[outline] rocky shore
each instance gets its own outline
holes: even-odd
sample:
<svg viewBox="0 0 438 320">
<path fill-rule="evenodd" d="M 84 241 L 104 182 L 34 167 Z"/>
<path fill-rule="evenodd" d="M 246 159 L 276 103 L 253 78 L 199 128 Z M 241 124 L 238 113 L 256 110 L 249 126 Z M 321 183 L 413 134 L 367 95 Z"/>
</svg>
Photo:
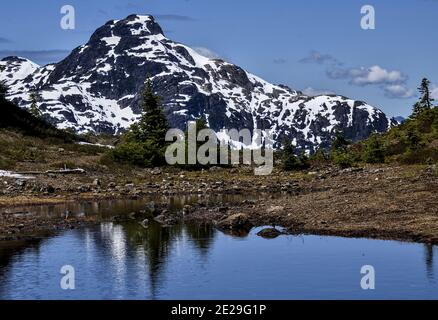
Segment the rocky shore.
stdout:
<svg viewBox="0 0 438 320">
<path fill-rule="evenodd" d="M 438 244 L 438 177 L 434 166 L 367 166 L 359 168 L 346 169 L 326 168 L 304 172 L 286 173 L 279 171 L 268 177 L 254 176 L 251 168 L 215 168 L 201 172 L 190 172 L 173 169 L 158 169 L 137 171 L 131 174 L 121 175 L 94 173 L 78 175 L 40 175 L 30 179 L 11 177 L 0 177 L 0 237 L 5 240 L 30 237 L 101 221 L 102 216 L 84 215 L 43 215 L 32 212 L 40 205 L 50 205 L 91 201 L 95 202 L 118 199 L 135 199 L 144 204 L 143 209 L 114 217 L 104 217 L 113 221 L 136 220 L 147 228 L 148 223 L 159 223 L 165 226 L 183 221 L 187 222 L 215 224 L 219 229 L 236 236 L 244 236 L 253 226 L 281 226 L 289 233 L 375 238 L 432 243 Z M 182 205 L 178 210 L 169 210 L 169 199 L 190 196 L 195 199 Z M 270 228 L 259 234 L 267 239 L 282 235 L 284 229 Z M 28 209 L 24 214 L 18 209 L 26 205 Z"/>
</svg>

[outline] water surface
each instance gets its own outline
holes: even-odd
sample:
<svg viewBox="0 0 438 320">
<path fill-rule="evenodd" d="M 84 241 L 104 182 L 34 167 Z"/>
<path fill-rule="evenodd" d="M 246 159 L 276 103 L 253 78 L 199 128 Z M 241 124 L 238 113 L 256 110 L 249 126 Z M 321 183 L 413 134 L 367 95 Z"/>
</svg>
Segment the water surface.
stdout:
<svg viewBox="0 0 438 320">
<path fill-rule="evenodd" d="M 311 236 L 284 236 L 271 240 L 262 239 L 256 235 L 260 228 L 252 230 L 246 237 L 235 237 L 221 233 L 210 226 L 182 225 L 165 228 L 154 224 L 147 230 L 135 222 L 121 223 L 107 222 L 97 226 L 65 231 L 50 238 L 31 242 L 0 242 L 0 299 L 7 299 L 434 299 L 438 298 L 437 264 L 434 260 L 435 247 L 425 245 L 387 241 Z M 360 284 L 361 277 L 360 270 L 363 265 L 373 265 L 376 271 L 376 289 L 372 291 L 362 291 Z M 61 277 L 60 268 L 65 265 L 74 266 L 76 274 L 76 290 L 63 291 L 60 286 Z M 127 207 L 125 202 L 116 212 L 128 211 L 141 204 L 132 203 Z M 97 212 L 109 212 L 118 206 L 102 206 Z M 83 210 L 88 211 L 93 207 L 84 206 Z"/>
</svg>

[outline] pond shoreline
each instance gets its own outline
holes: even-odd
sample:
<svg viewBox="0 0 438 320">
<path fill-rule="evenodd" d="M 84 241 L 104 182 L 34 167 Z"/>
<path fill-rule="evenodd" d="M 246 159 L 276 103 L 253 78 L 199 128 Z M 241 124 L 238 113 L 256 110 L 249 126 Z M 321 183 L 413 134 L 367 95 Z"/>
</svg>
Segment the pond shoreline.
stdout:
<svg viewBox="0 0 438 320">
<path fill-rule="evenodd" d="M 258 177 L 246 172 L 239 172 L 223 169 L 212 172 L 143 172 L 140 176 L 130 177 L 133 182 L 112 182 L 115 178 L 106 176 L 66 177 L 59 181 L 51 176 L 51 189 L 27 189 L 28 183 L 19 192 L 0 195 L 0 239 L 10 240 L 36 237 L 47 232 L 63 230 L 101 222 L 101 218 L 94 216 L 64 216 L 50 217 L 32 214 L 32 209 L 44 205 L 53 206 L 66 203 L 97 202 L 119 199 L 155 199 L 158 208 L 156 214 L 163 221 L 182 221 L 218 225 L 230 216 L 241 214 L 252 226 L 275 225 L 285 227 L 289 233 L 369 238 L 438 244 L 438 177 L 426 167 L 412 166 L 395 167 L 391 166 L 377 167 L 367 167 L 342 170 L 326 169 L 313 172 L 287 173 L 278 172 L 268 177 Z M 175 214 L 165 209 L 167 197 L 197 196 L 199 200 L 186 206 Z M 239 201 L 210 201 L 209 197 L 222 194 L 241 196 Z M 9 185 L 15 185 L 12 189 L 20 187 L 19 180 L 10 179 Z M 47 179 L 31 182 L 39 184 L 48 184 Z M 28 207 L 30 212 L 20 212 L 20 207 Z M 149 216 L 140 214 L 136 218 L 140 220 Z M 71 192 L 65 186 L 73 187 L 78 192 Z M 150 200 L 144 200 L 144 207 Z"/>
</svg>

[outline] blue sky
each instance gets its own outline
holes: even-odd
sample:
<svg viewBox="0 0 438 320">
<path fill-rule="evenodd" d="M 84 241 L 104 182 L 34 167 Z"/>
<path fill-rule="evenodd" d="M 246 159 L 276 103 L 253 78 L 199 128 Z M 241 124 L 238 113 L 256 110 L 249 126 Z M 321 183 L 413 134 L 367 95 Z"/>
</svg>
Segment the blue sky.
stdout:
<svg viewBox="0 0 438 320">
<path fill-rule="evenodd" d="M 207 1 L 203 0 L 104 0 L 49 0 L 41 1 L 15 0 L 2 3 L 0 13 L 0 57 L 13 54 L 24 56 L 42 64 L 59 61 L 72 49 L 86 42 L 95 29 L 109 20 L 123 18 L 132 13 L 151 14 L 155 16 L 169 38 L 193 47 L 203 48 L 271 82 L 285 84 L 295 89 L 311 92 L 333 92 L 367 102 L 380 108 L 391 116 L 399 115 L 406 116 L 410 114 L 411 108 L 416 99 L 416 88 L 423 77 L 428 77 L 433 84 L 434 94 L 438 95 L 438 61 L 436 57 L 438 49 L 436 18 L 438 11 L 438 0 L 336 0 L 330 1 L 305 0 L 301 1 L 281 0 L 262 1 L 236 0 Z M 68 3 L 76 8 L 76 30 L 61 30 L 60 25 L 61 15 L 60 8 Z M 376 12 L 376 30 L 364 30 L 359 26 L 362 16 L 360 10 L 363 5 L 373 5 Z"/>
</svg>

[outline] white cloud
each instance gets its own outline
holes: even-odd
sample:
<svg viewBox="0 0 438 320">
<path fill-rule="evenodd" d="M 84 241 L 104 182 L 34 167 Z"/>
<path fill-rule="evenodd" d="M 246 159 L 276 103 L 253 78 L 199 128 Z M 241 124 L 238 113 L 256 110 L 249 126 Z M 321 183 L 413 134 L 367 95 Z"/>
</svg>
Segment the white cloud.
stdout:
<svg viewBox="0 0 438 320">
<path fill-rule="evenodd" d="M 376 86 L 382 89 L 385 96 L 389 98 L 398 99 L 407 99 L 415 96 L 415 91 L 407 87 L 407 83 L 408 77 L 399 70 L 389 70 L 377 65 L 375 65 L 368 68 L 363 67 L 359 68 L 343 68 L 339 67 L 328 69 L 326 72 L 328 77 L 332 79 L 348 79 L 350 84 L 358 86 Z"/>
<path fill-rule="evenodd" d="M 194 47 L 193 49 L 198 53 L 201 55 L 211 59 L 221 59 L 221 56 L 212 50 L 208 48 L 204 47 Z"/>
<path fill-rule="evenodd" d="M 401 99 L 407 99 L 411 98 L 415 96 L 415 91 L 411 89 L 410 89 L 403 85 L 396 84 L 394 85 L 389 85 L 384 87 L 384 92 L 386 97 L 390 98 Z"/>
<path fill-rule="evenodd" d="M 386 97 L 396 99 L 408 99 L 416 96 L 415 90 L 408 88 L 407 84 L 408 76 L 401 71 L 397 70 L 388 70 L 376 64 L 369 67 L 349 67 L 332 56 L 328 54 L 323 54 L 317 51 L 313 51 L 307 56 L 299 61 L 303 63 L 313 63 L 326 65 L 326 74 L 329 78 L 334 80 L 343 79 L 349 82 L 349 84 L 359 86 L 374 86 L 380 89 Z M 310 87 L 302 91 L 310 95 L 324 91 L 314 89 Z M 438 100 L 438 85 L 431 88 L 432 96 Z"/>
<path fill-rule="evenodd" d="M 328 69 L 327 72 L 328 77 L 335 79 L 350 79 L 350 83 L 361 86 L 368 85 L 380 85 L 384 84 L 388 85 L 393 84 L 404 84 L 407 80 L 407 76 L 402 73 L 403 72 L 397 70 L 389 71 L 377 65 L 367 68 L 363 67 L 359 68 L 336 68 Z"/>
<path fill-rule="evenodd" d="M 325 95 L 334 94 L 334 92 L 328 90 L 324 90 L 316 89 L 312 87 L 308 87 L 301 91 L 306 95 L 311 96 Z"/>
<path fill-rule="evenodd" d="M 389 71 L 377 65 L 375 65 L 369 68 L 351 69 L 350 74 L 352 78 L 352 83 L 358 85 L 384 84 L 398 84 L 403 83 L 408 79 L 402 72 L 397 70 Z"/>
</svg>

